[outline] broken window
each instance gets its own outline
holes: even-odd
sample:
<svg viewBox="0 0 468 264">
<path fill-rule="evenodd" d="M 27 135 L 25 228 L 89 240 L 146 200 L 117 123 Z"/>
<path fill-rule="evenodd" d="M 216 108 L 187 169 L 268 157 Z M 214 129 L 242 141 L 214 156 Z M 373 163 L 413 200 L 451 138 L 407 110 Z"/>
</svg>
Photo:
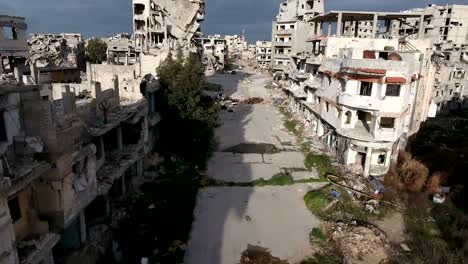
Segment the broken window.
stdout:
<svg viewBox="0 0 468 264">
<path fill-rule="evenodd" d="M 4 118 L 4 111 L 2 110 L 0 110 L 0 142 L 7 142 L 8 140 L 6 126 Z"/>
<path fill-rule="evenodd" d="M 384 154 L 380 154 L 378 157 L 377 163 L 380 165 L 384 165 L 386 160 L 386 154 L 382 153 Z"/>
<path fill-rule="evenodd" d="M 396 97 L 400 96 L 400 93 L 401 85 L 393 84 L 387 84 L 386 93 L 385 95 L 388 96 L 392 96 Z"/>
<path fill-rule="evenodd" d="M 372 90 L 372 83 L 368 82 L 361 82 L 360 91 L 359 90 L 359 95 L 364 96 L 371 96 Z"/>
<path fill-rule="evenodd" d="M 134 12 L 136 15 L 140 15 L 143 14 L 143 13 L 145 9 L 145 5 L 144 4 L 140 4 L 136 3 L 138 4 L 134 4 Z"/>
<path fill-rule="evenodd" d="M 395 126 L 395 118 L 386 117 L 382 117 L 380 120 L 380 127 L 383 128 L 394 128 Z"/>
<path fill-rule="evenodd" d="M 18 38 L 16 30 L 16 28 L 10 27 L 3 27 L 3 35 L 5 39 L 17 40 Z"/>
<path fill-rule="evenodd" d="M 345 114 L 346 116 L 346 124 L 351 124 L 352 115 L 351 111 L 347 111 Z"/>
<path fill-rule="evenodd" d="M 8 200 L 8 205 L 10 213 L 13 223 L 14 223 L 21 219 L 22 216 L 21 211 L 19 200 L 19 198 L 17 197 L 11 198 L 13 199 Z"/>
<path fill-rule="evenodd" d="M 135 25 L 137 30 L 144 30 L 145 28 L 145 21 L 141 20 L 135 20 Z"/>
</svg>

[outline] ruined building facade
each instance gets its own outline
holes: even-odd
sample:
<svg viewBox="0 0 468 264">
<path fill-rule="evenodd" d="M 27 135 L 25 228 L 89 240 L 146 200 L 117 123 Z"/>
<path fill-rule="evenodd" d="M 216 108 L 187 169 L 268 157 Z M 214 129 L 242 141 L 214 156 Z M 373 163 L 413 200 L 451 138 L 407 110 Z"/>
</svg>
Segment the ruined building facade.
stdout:
<svg viewBox="0 0 468 264">
<path fill-rule="evenodd" d="M 135 42 L 135 51 L 137 52 L 138 60 L 141 64 L 144 72 L 149 71 L 154 74 L 156 68 L 162 60 L 166 58 L 169 51 L 176 51 L 179 47 L 186 55 L 190 52 L 197 52 L 197 48 L 195 38 L 201 35 L 200 28 L 200 24 L 204 19 L 205 5 L 204 0 L 179 0 L 173 1 L 151 0 L 133 0 L 133 26 Z"/>
<path fill-rule="evenodd" d="M 78 260 L 90 264 L 92 259 L 81 259 L 82 253 L 87 251 L 86 257 L 99 256 L 101 246 L 109 246 L 113 243 L 109 239 L 110 227 L 123 216 L 120 202 L 129 193 L 138 188 L 140 182 L 144 180 L 143 159 L 152 152 L 159 133 L 160 116 L 157 110 L 156 92 L 160 84 L 151 72 L 143 72 L 140 63 L 116 64 L 86 64 L 86 78 L 77 82 L 59 82 L 55 79 L 42 78 L 44 72 L 24 66 L 30 57 L 27 41 L 27 25 L 24 18 L 0 16 L 2 32 L 11 32 L 10 36 L 0 35 L 0 104 L 0 150 L 2 155 L 0 165 L 0 263 L 74 263 Z"/>
<path fill-rule="evenodd" d="M 380 176 L 386 173 L 402 148 L 406 145 L 408 137 L 418 131 L 421 123 L 446 108 L 459 109 L 466 106 L 466 98 L 467 34 L 462 25 L 467 16 L 463 6 L 454 7 L 449 11 L 450 6 L 443 8 L 445 21 L 438 37 L 433 35 L 432 17 L 439 16 L 441 8 L 432 6 L 427 9 L 406 11 L 401 13 L 342 11 L 334 11 L 304 19 L 309 27 L 307 39 L 298 44 L 294 34 L 297 20 L 287 15 L 291 8 L 298 6 L 289 1 L 281 4 L 280 15 L 273 27 L 273 57 L 272 66 L 277 80 L 287 96 L 290 109 L 295 112 L 305 126 L 307 134 L 324 142 L 340 163 L 357 167 L 364 176 Z M 292 35 L 279 35 L 278 30 L 288 31 Z M 412 21 L 411 31 L 398 28 L 409 26 Z M 294 21 L 281 23 L 282 19 Z M 452 17 L 459 28 L 452 24 Z M 274 44 L 280 39 L 281 46 Z M 282 54 L 278 57 L 278 48 Z M 432 10 L 438 10 L 436 15 Z"/>
<path fill-rule="evenodd" d="M 324 13 L 324 1 L 320 0 L 288 0 L 280 4 L 279 12 L 272 26 L 272 52 L 271 67 L 274 74 L 274 78 L 284 78 L 284 72 L 287 71 L 290 66 L 290 55 L 306 51 L 309 45 L 306 41 L 308 34 L 316 25 L 307 21 L 310 18 Z"/>
<path fill-rule="evenodd" d="M 197 43 L 202 49 L 202 63 L 204 66 L 206 75 L 211 75 L 217 72 L 221 72 L 225 70 L 225 67 L 228 62 L 229 55 L 229 51 L 226 38 L 220 35 L 211 35 L 206 37 L 196 38 Z"/>
</svg>

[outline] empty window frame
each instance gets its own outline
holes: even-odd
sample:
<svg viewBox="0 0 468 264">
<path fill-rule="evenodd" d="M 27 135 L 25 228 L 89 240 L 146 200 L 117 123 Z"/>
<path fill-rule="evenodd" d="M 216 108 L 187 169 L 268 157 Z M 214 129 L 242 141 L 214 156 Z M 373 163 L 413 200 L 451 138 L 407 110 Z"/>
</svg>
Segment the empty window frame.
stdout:
<svg viewBox="0 0 468 264">
<path fill-rule="evenodd" d="M 21 211 L 19 200 L 19 198 L 17 197 L 11 198 L 13 199 L 8 200 L 8 205 L 12 221 L 14 223 L 21 219 L 22 216 Z"/>
<path fill-rule="evenodd" d="M 385 95 L 387 96 L 391 96 L 396 97 L 400 96 L 401 85 L 393 84 L 387 84 L 386 93 Z"/>
<path fill-rule="evenodd" d="M 361 82 L 359 93 L 359 95 L 364 96 L 371 96 L 372 92 L 372 83 L 368 82 Z"/>
<path fill-rule="evenodd" d="M 395 126 L 395 118 L 386 117 L 382 117 L 380 120 L 380 127 L 383 128 L 394 128 Z"/>
</svg>

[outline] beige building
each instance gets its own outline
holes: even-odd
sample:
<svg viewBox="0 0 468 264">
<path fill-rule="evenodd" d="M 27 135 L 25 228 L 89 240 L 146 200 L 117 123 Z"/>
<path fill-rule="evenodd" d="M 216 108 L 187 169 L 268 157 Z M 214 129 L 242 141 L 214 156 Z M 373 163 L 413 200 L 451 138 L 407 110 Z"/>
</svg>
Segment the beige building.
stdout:
<svg viewBox="0 0 468 264">
<path fill-rule="evenodd" d="M 255 59 L 258 67 L 262 69 L 270 69 L 271 65 L 272 47 L 272 42 L 270 41 L 257 41 L 255 47 Z"/>
<path fill-rule="evenodd" d="M 197 45 L 202 48 L 202 62 L 205 68 L 206 75 L 211 75 L 215 73 L 224 71 L 225 67 L 228 62 L 229 54 L 228 48 L 227 41 L 225 37 L 220 35 L 213 35 L 205 37 L 196 38 Z"/>
<path fill-rule="evenodd" d="M 66 263 L 91 263 L 91 259 L 82 259 L 83 253 L 87 257 L 99 257 L 102 253 L 97 245 L 112 248 L 108 239 L 111 225 L 119 221 L 122 209 L 118 201 L 137 188 L 143 177 L 143 159 L 152 153 L 159 134 L 160 115 L 157 110 L 159 82 L 155 75 L 155 70 L 160 61 L 179 45 L 186 52 L 191 51 L 195 44 L 191 38 L 197 34 L 199 22 L 203 17 L 203 2 L 186 2 L 165 6 L 165 1 L 160 3 L 135 1 L 135 42 L 115 41 L 124 44 L 109 47 L 108 54 L 117 55 L 104 64 L 86 64 L 86 77 L 77 81 L 58 76 L 47 78 L 44 71 L 32 64 L 30 70 L 23 67 L 29 57 L 25 18 L 0 16 L 0 30 L 11 35 L 0 35 L 0 105 L 0 150 L 0 263 L 46 264 L 55 262 Z M 156 23 L 161 21 L 166 25 L 162 42 Z M 148 11 L 149 17 L 141 28 L 141 9 Z M 181 9 L 189 12 L 193 16 L 175 17 Z"/>
<path fill-rule="evenodd" d="M 466 83 L 468 79 L 465 73 L 467 64 L 466 41 L 457 43 L 460 30 L 452 27 L 456 34 L 447 33 L 447 39 L 433 37 L 422 22 L 413 26 L 411 31 L 395 31 L 395 25 L 403 21 L 422 21 L 428 19 L 428 14 L 417 9 L 405 12 L 374 12 L 336 11 L 306 19 L 310 25 L 307 39 L 300 45 L 294 35 L 298 21 L 278 21 L 274 23 L 273 33 L 274 39 L 282 45 L 276 45 L 273 41 L 273 70 L 281 71 L 283 78 L 276 78 L 288 97 L 288 104 L 306 126 L 309 135 L 323 141 L 336 156 L 338 161 L 347 165 L 356 165 L 365 176 L 373 175 L 378 176 L 385 174 L 401 149 L 405 146 L 408 137 L 418 131 L 421 123 L 443 110 L 461 109 L 466 106 Z M 282 4 L 279 18 L 291 20 L 287 2 Z M 464 20 L 456 10 L 457 21 Z M 277 34 L 282 30 L 285 36 Z"/>
<path fill-rule="evenodd" d="M 288 0 L 280 4 L 279 12 L 276 19 L 273 23 L 272 32 L 272 50 L 271 67 L 274 73 L 274 78 L 288 78 L 284 76 L 289 70 L 293 66 L 290 60 L 291 55 L 306 51 L 310 45 L 306 41 L 312 31 L 318 24 L 308 22 L 309 19 L 316 16 L 324 13 L 324 1 L 318 0 Z"/>
</svg>

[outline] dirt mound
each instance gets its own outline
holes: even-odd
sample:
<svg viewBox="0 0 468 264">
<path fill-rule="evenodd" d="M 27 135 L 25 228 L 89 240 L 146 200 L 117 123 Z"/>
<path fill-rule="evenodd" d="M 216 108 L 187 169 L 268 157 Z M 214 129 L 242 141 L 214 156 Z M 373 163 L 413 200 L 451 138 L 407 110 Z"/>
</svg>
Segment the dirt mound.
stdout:
<svg viewBox="0 0 468 264">
<path fill-rule="evenodd" d="M 247 99 L 243 101 L 242 102 L 242 103 L 247 104 L 258 104 L 263 103 L 264 99 L 262 98 L 256 97 L 252 97 Z"/>
<path fill-rule="evenodd" d="M 331 236 L 331 240 L 335 242 L 338 253 L 343 256 L 343 263 L 385 263 L 385 261 L 389 259 L 389 252 L 391 248 L 386 236 L 382 231 L 370 225 L 368 226 L 346 225 L 343 224 L 336 227 Z"/>
<path fill-rule="evenodd" d="M 248 245 L 248 248 L 242 254 L 240 264 L 289 264 L 288 262 L 272 256 L 268 249 L 256 246 Z"/>
</svg>

